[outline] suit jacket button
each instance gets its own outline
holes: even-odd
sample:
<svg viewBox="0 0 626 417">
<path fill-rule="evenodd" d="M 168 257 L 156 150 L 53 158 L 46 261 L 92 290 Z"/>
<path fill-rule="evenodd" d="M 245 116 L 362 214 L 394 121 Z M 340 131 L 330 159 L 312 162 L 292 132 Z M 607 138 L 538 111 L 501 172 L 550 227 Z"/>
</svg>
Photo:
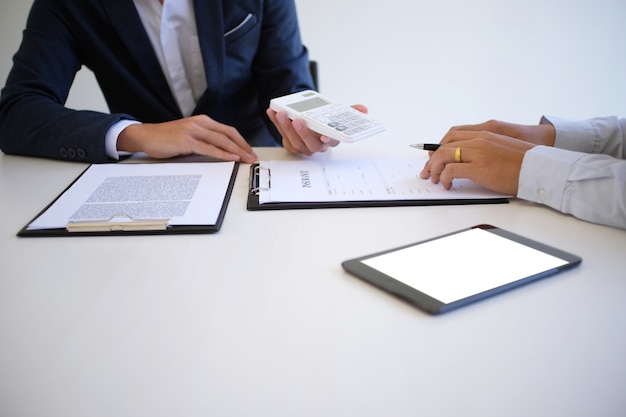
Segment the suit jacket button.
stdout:
<svg viewBox="0 0 626 417">
<path fill-rule="evenodd" d="M 75 159 L 76 157 L 76 150 L 72 148 L 69 148 L 67 152 L 68 157 L 72 159 Z"/>
<path fill-rule="evenodd" d="M 84 159 L 86 157 L 86 153 L 84 149 L 80 148 L 78 149 L 77 150 L 77 157 L 81 159 Z"/>
<path fill-rule="evenodd" d="M 66 158 L 67 158 L 68 154 L 68 152 L 66 148 L 62 147 L 59 150 L 61 157 Z"/>
</svg>

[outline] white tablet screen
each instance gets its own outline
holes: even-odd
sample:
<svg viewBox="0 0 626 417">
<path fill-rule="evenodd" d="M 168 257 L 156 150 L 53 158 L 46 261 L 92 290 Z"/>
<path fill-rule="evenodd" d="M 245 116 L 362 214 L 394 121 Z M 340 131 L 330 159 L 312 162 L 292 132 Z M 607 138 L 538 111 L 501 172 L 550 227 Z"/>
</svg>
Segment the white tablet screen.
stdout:
<svg viewBox="0 0 626 417">
<path fill-rule="evenodd" d="M 363 260 L 366 265 L 446 304 L 460 300 L 566 264 L 567 261 L 482 229 L 475 228 Z"/>
</svg>

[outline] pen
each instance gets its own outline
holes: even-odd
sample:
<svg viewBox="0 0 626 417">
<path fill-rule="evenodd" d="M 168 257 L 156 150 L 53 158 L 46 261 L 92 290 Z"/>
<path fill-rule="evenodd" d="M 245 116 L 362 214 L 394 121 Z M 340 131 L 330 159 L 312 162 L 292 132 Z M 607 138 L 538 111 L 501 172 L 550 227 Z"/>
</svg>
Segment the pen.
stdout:
<svg viewBox="0 0 626 417">
<path fill-rule="evenodd" d="M 419 143 L 417 144 L 411 144 L 410 146 L 414 148 L 430 151 L 436 151 L 440 146 L 440 144 L 423 143 Z"/>
</svg>

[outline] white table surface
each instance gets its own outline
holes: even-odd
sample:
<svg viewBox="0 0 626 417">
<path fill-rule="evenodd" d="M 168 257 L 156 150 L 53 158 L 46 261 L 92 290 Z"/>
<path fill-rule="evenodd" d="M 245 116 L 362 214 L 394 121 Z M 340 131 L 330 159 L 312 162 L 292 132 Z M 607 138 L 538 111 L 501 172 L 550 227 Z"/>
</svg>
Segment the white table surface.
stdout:
<svg viewBox="0 0 626 417">
<path fill-rule="evenodd" d="M 626 416 L 626 232 L 577 220 L 541 206 L 513 199 L 510 204 L 488 205 L 335 209 L 249 212 L 245 209 L 249 165 L 241 165 L 224 224 L 218 234 L 198 235 L 45 238 L 18 238 L 14 234 L 57 195 L 86 167 L 80 164 L 1 155 L 0 164 L 0 413 L 1 417 L 170 416 Z M 443 234 L 480 223 L 489 223 L 580 255 L 584 261 L 578 268 L 440 316 L 430 316 L 345 273 L 340 261 Z M 386 149 L 357 144 L 338 148 L 321 157 L 399 156 L 416 151 L 404 148 Z M 282 149 L 258 149 L 260 159 L 294 158 Z"/>
</svg>

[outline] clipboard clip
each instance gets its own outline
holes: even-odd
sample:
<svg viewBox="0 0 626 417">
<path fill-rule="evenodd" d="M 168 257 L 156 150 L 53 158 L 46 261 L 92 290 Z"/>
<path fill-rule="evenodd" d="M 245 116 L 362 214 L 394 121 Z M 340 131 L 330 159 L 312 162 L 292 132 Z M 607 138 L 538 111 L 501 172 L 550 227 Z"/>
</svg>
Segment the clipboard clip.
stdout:
<svg viewBox="0 0 626 417">
<path fill-rule="evenodd" d="M 67 232 L 113 232 L 136 231 L 165 230 L 168 228 L 170 219 L 136 219 L 131 216 L 124 214 L 115 214 L 110 217 L 111 218 L 99 220 L 69 221 L 66 226 Z"/>
<path fill-rule="evenodd" d="M 249 186 L 250 194 L 259 195 L 261 191 L 269 191 L 271 188 L 271 172 L 269 168 L 263 168 L 258 164 L 251 166 L 251 171 L 249 181 Z M 261 184 L 261 170 L 267 171 L 267 183 Z"/>
</svg>

